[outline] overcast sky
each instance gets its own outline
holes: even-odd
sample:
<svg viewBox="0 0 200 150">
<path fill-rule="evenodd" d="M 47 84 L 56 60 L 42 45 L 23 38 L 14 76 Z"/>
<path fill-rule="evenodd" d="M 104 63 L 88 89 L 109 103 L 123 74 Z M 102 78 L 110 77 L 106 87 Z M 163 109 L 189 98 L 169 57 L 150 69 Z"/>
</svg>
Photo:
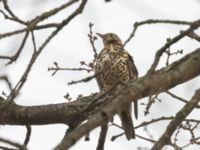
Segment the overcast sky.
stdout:
<svg viewBox="0 0 200 150">
<path fill-rule="evenodd" d="M 93 52 L 87 36 L 89 28 L 88 26 L 89 22 L 94 23 L 94 31 L 100 33 L 113 32 L 119 35 L 123 41 L 127 39 L 133 28 L 133 24 L 137 21 L 149 19 L 165 19 L 193 21 L 200 18 L 200 0 L 132 0 L 114 0 L 110 3 L 106 3 L 102 0 L 89 0 L 82 14 L 76 18 L 53 39 L 44 50 L 35 64 L 16 102 L 22 105 L 35 105 L 57 103 L 66 101 L 63 97 L 68 91 L 75 100 L 78 94 L 89 95 L 90 93 L 97 92 L 98 88 L 94 79 L 90 82 L 71 86 L 66 85 L 68 82 L 86 77 L 88 74 L 84 72 L 64 72 L 60 71 L 52 78 L 51 73 L 47 72 L 47 68 L 52 66 L 54 61 L 57 61 L 60 66 L 65 67 L 79 67 L 79 62 L 83 60 L 87 62 L 91 61 L 93 57 Z M 186 29 L 188 26 L 160 25 L 145 25 L 138 30 L 133 40 L 128 43 L 126 48 L 133 57 L 136 65 L 139 71 L 140 76 L 144 75 L 150 66 L 154 57 L 156 51 L 165 43 L 167 38 L 175 36 L 182 30 Z M 29 150 L 51 150 L 62 138 L 66 129 L 65 125 L 50 125 L 48 126 L 33 126 L 31 138 L 29 145 Z M 64 3 L 64 0 L 51 1 L 49 0 L 14 0 L 16 1 L 8 0 L 9 4 L 19 17 L 28 20 L 45 11 Z M 137 125 L 144 120 L 165 115 L 174 115 L 184 104 L 174 101 L 164 94 L 160 96 L 162 103 L 156 103 L 152 108 L 149 116 L 144 116 L 144 107 L 140 105 L 139 119 L 133 122 Z M 4 67 L 5 61 L 0 61 L 0 74 L 8 73 L 10 78 L 13 82 L 13 86 L 18 81 L 24 70 L 32 52 L 32 44 L 29 39 L 18 61 L 9 66 Z M 149 147 L 149 143 L 139 139 L 128 142 L 125 137 L 121 137 L 114 142 L 106 141 L 105 150 L 131 150 L 135 150 L 138 146 Z M 25 127 L 15 126 L 0 126 L 0 136 L 22 142 L 25 135 Z M 9 38 L 0 41 L 0 54 L 13 54 L 19 45 L 19 39 L 25 35 L 19 35 L 15 37 Z M 192 96 L 200 81 L 199 77 L 194 80 L 187 82 L 185 86 L 180 86 L 172 90 L 187 99 Z M 91 133 L 91 140 L 87 142 L 80 140 L 71 150 L 90 149 L 95 149 L 99 132 L 98 128 Z M 172 52 L 178 49 L 184 49 L 184 55 L 194 50 L 199 46 L 198 42 L 189 40 L 189 38 L 185 38 L 171 48 Z M 22 27 L 4 20 L 0 14 L 0 33 L 13 30 Z M 148 127 L 149 131 L 156 140 L 163 132 L 165 123 L 161 123 Z M 47 20 L 47 22 L 58 21 L 70 14 L 77 5 Z M 38 48 L 45 38 L 49 36 L 49 31 L 35 32 L 37 44 Z M 109 139 L 122 131 L 115 127 L 110 127 L 107 139 Z M 99 52 L 102 47 L 102 43 L 99 39 L 95 44 Z M 142 128 L 135 132 L 145 136 L 146 135 Z M 165 59 L 167 58 L 163 55 L 160 67 L 164 66 Z M 178 59 L 183 56 L 174 56 L 172 60 Z M 0 91 L 5 90 L 6 87 L 2 85 Z M 146 102 L 145 99 L 140 102 Z M 2 5 L 0 2 L 0 9 Z M 195 113 L 190 115 L 196 115 Z"/>
</svg>

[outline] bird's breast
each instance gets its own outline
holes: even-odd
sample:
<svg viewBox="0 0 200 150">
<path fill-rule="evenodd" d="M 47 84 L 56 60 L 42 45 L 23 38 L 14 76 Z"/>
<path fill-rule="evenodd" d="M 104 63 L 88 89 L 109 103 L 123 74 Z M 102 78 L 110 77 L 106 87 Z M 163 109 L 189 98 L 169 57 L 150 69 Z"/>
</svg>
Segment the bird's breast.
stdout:
<svg viewBox="0 0 200 150">
<path fill-rule="evenodd" d="M 102 52 L 97 60 L 95 69 L 99 74 L 98 80 L 100 80 L 105 85 L 107 85 L 104 87 L 109 87 L 105 89 L 108 89 L 112 87 L 112 86 L 116 84 L 116 82 L 125 82 L 129 80 L 129 73 L 127 63 L 128 55 L 124 52 L 123 51 L 119 53 L 119 50 L 118 52 L 114 51 L 110 51 L 108 52 Z"/>
</svg>

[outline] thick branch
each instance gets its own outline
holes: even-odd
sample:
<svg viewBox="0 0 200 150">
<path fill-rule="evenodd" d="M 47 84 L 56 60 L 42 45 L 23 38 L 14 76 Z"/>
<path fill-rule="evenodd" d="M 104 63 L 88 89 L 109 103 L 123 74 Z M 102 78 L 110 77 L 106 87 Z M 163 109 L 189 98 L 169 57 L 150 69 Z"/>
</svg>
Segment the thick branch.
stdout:
<svg viewBox="0 0 200 150">
<path fill-rule="evenodd" d="M 200 49 L 197 50 L 176 62 L 172 64 L 168 67 L 160 70 L 150 75 L 147 75 L 136 80 L 132 82 L 124 88 L 119 88 L 114 92 L 120 94 L 112 100 L 109 104 L 104 106 L 101 110 L 90 118 L 87 122 L 83 124 L 79 127 L 75 129 L 66 136 L 63 139 L 56 149 L 60 150 L 67 149 L 73 145 L 82 137 L 90 131 L 100 125 L 102 125 L 112 118 L 112 116 L 118 113 L 127 107 L 131 103 L 130 98 L 131 97 L 133 101 L 153 94 L 165 91 L 182 83 L 194 78 L 200 74 Z"/>
<path fill-rule="evenodd" d="M 131 82 L 124 88 L 115 89 L 114 92 L 119 94 L 111 103 L 105 106 L 102 110 L 105 114 L 109 115 L 109 119 L 110 118 L 119 111 L 121 111 L 127 104 L 131 103 L 127 97 L 132 97 L 131 100 L 136 100 L 156 93 L 165 91 L 180 84 L 192 79 L 200 74 L 200 48 L 195 51 L 187 55 L 183 58 L 175 62 L 169 66 L 158 71 L 151 75 L 147 75 L 136 80 Z M 58 123 L 65 123 L 69 125 L 73 124 L 74 118 L 81 121 L 86 118 L 85 114 L 79 112 L 83 112 L 83 110 L 88 108 L 96 96 L 92 95 L 93 96 L 83 97 L 76 101 L 68 103 L 56 104 L 47 105 L 39 106 L 32 106 L 30 107 L 13 104 L 7 109 L 13 110 L 8 112 L 3 112 L 0 107 L 0 124 L 30 125 L 32 124 L 36 125 Z M 99 115 L 99 119 L 96 120 L 98 125 L 102 125 L 104 118 L 102 115 Z M 102 97 L 100 100 L 96 101 L 97 105 L 101 102 Z M 93 105 L 95 106 L 88 110 L 89 112 L 97 106 Z M 0 103 L 3 103 L 3 100 L 1 99 Z M 96 125 L 91 128 L 97 127 Z"/>
<path fill-rule="evenodd" d="M 94 96 L 83 97 L 79 102 L 79 100 L 72 102 L 68 103 L 52 104 L 48 105 L 32 106 L 20 106 L 14 103 L 10 104 L 9 110 L 7 111 L 3 111 L 3 108 L 0 107 L 0 124 L 21 125 L 41 125 L 46 124 L 63 123 L 67 124 L 70 126 L 74 125 L 74 122 L 78 123 L 77 124 L 85 119 L 86 119 L 86 115 L 79 112 L 84 108 L 85 108 L 90 104 L 91 98 L 94 98 Z M 0 97 L 1 99 L 0 104 L 6 102 Z M 8 111 L 11 110 L 13 111 Z"/>
</svg>

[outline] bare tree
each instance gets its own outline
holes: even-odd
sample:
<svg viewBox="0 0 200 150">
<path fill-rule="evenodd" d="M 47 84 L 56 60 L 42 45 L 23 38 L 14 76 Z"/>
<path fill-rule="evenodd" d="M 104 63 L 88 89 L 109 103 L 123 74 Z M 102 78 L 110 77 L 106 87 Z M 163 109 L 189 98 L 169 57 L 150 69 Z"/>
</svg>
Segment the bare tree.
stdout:
<svg viewBox="0 0 200 150">
<path fill-rule="evenodd" d="M 136 129 L 152 125 L 165 120 L 169 121 L 167 128 L 163 130 L 159 139 L 153 139 L 139 135 L 136 130 L 136 140 L 141 139 L 152 143 L 152 150 L 159 150 L 168 144 L 175 149 L 182 149 L 193 144 L 200 145 L 200 136 L 196 133 L 200 123 L 199 118 L 186 118 L 194 110 L 199 111 L 200 89 L 196 90 L 190 100 L 187 100 L 169 91 L 169 90 L 194 78 L 200 75 L 200 48 L 198 48 L 178 60 L 171 63 L 169 60 L 172 55 L 182 54 L 183 50 L 178 50 L 175 52 L 171 52 L 170 47 L 174 45 L 186 36 L 200 43 L 200 36 L 195 32 L 200 26 L 200 19 L 194 21 L 162 20 L 156 20 L 152 19 L 134 23 L 133 30 L 128 39 L 124 42 L 123 47 L 134 37 L 138 28 L 144 25 L 155 24 L 169 24 L 177 26 L 182 25 L 188 27 L 175 36 L 167 39 L 167 41 L 161 48 L 157 50 L 151 66 L 145 75 L 122 86 L 116 86 L 109 90 L 103 93 L 97 93 L 86 96 L 81 96 L 72 102 L 70 95 L 66 94 L 65 98 L 70 101 L 64 103 L 35 106 L 21 106 L 15 103 L 15 100 L 31 74 L 31 70 L 41 53 L 45 51 L 46 46 L 50 43 L 52 39 L 71 23 L 71 21 L 84 11 L 85 5 L 89 2 L 86 0 L 71 0 L 55 8 L 44 12 L 30 20 L 24 20 L 17 16 L 13 10 L 11 9 L 7 0 L 0 1 L 4 8 L 0 12 L 4 19 L 13 22 L 20 24 L 23 28 L 0 34 L 0 40 L 22 34 L 25 36 L 17 42 L 21 44 L 13 56 L 1 55 L 0 59 L 7 61 L 5 65 L 6 67 L 20 59 L 20 54 L 24 49 L 24 45 L 29 41 L 28 37 L 31 37 L 32 47 L 32 54 L 28 64 L 24 72 L 18 82 L 14 85 L 6 74 L 0 76 L 0 80 L 4 81 L 8 85 L 10 92 L 8 95 L 2 93 L 0 100 L 0 125 L 17 125 L 26 126 L 27 133 L 23 143 L 18 143 L 8 139 L 0 138 L 0 142 L 8 144 L 8 147 L 0 145 L 0 149 L 27 149 L 28 142 L 31 140 L 31 125 L 40 125 L 61 123 L 66 124 L 68 128 L 62 140 L 54 149 L 59 150 L 69 149 L 73 145 L 82 137 L 86 136 L 88 140 L 88 133 L 94 129 L 103 125 L 108 122 L 112 125 L 122 129 L 122 127 L 114 122 L 110 122 L 114 116 L 120 112 L 134 101 L 138 101 L 149 96 L 149 100 L 144 111 L 147 116 L 152 105 L 159 99 L 158 96 L 161 93 L 165 93 L 186 104 L 173 116 L 164 116 L 143 122 L 134 128 Z M 90 23 L 88 37 L 94 53 L 94 59 L 89 63 L 82 61 L 80 68 L 72 68 L 60 67 L 59 63 L 54 61 L 54 66 L 48 69 L 54 76 L 58 71 L 65 70 L 94 72 L 95 60 L 98 54 L 94 44 L 96 38 L 92 30 L 93 24 Z M 73 5 L 77 5 L 75 10 L 65 18 L 59 22 L 46 23 L 42 22 L 64 10 L 72 7 Z M 34 32 L 47 29 L 52 29 L 52 31 L 42 44 L 38 46 Z M 184 131 L 190 132 L 190 140 L 182 146 L 177 144 L 179 134 Z M 76 84 L 82 82 L 88 82 L 99 74 L 94 74 L 83 79 L 76 81 L 72 81 L 68 84 Z M 158 70 L 157 67 L 163 54 L 167 54 L 166 66 Z M 105 137 L 101 132 L 97 149 L 104 149 L 104 145 Z M 111 140 L 121 137 L 123 134 L 114 135 Z M 132 96 L 132 102 L 128 99 Z"/>
</svg>

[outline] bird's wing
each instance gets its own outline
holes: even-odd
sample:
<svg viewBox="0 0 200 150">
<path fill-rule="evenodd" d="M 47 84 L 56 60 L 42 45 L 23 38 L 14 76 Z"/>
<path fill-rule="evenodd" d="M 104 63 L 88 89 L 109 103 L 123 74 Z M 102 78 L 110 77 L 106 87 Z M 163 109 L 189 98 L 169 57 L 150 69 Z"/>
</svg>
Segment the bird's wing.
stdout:
<svg viewBox="0 0 200 150">
<path fill-rule="evenodd" d="M 102 91 L 103 91 L 104 87 L 104 82 L 102 78 L 102 75 L 101 74 L 97 74 L 96 76 L 96 80 L 99 87 L 99 90 Z"/>
<path fill-rule="evenodd" d="M 95 66 L 95 70 L 96 80 L 98 84 L 100 91 L 103 91 L 105 89 L 104 85 L 103 72 L 101 64 L 97 63 L 99 62 L 97 61 L 101 59 L 103 50 L 102 50 L 97 57 L 96 65 Z"/>
<path fill-rule="evenodd" d="M 134 63 L 132 56 L 129 55 L 127 51 L 128 57 L 127 62 L 129 73 L 130 79 L 134 79 L 138 78 L 138 71 Z M 134 102 L 134 113 L 136 120 L 138 117 L 138 104 L 137 100 L 135 101 Z"/>
<path fill-rule="evenodd" d="M 131 57 L 128 53 L 128 57 L 129 57 L 127 61 L 129 62 L 127 62 L 129 70 L 130 79 L 134 79 L 138 78 L 138 71 L 134 63 L 132 56 Z"/>
</svg>

